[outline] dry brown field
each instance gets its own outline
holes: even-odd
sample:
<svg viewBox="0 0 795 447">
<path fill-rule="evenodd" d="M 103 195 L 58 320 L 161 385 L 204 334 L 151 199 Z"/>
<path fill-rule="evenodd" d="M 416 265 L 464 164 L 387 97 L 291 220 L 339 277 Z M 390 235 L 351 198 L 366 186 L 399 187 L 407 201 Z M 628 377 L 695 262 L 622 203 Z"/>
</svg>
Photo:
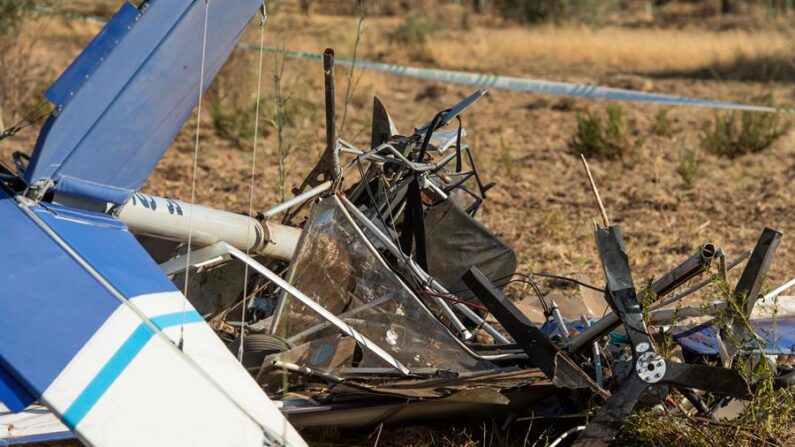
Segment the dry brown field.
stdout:
<svg viewBox="0 0 795 447">
<path fill-rule="evenodd" d="M 791 106 L 795 97 L 792 30 L 785 24 L 765 26 L 700 26 L 697 20 L 673 27 L 614 24 L 599 28 L 572 25 L 525 27 L 495 19 L 473 18 L 451 6 L 428 18 L 434 27 L 424 44 L 403 44 L 391 38 L 406 18 L 366 18 L 358 58 L 401 64 L 606 85 L 705 98 L 753 102 L 771 94 L 778 105 Z M 730 257 L 751 248 L 765 225 L 782 231 L 785 235 L 766 285 L 771 288 L 795 276 L 795 190 L 795 149 L 792 131 L 775 142 L 770 149 L 731 160 L 715 156 L 701 147 L 700 132 L 719 112 L 697 108 L 667 107 L 671 130 L 666 136 L 654 131 L 661 105 L 621 104 L 635 124 L 635 137 L 643 141 L 634 153 L 621 161 L 591 160 L 591 166 L 610 217 L 622 227 L 637 283 L 663 273 L 708 240 L 723 248 Z M 578 114 L 604 111 L 606 102 L 494 90 L 462 116 L 485 179 L 499 183 L 489 194 L 479 218 L 516 248 L 521 270 L 585 274 L 599 279 L 600 269 L 592 235 L 592 219 L 598 216 L 581 164 L 570 145 Z M 217 100 L 233 110 L 255 101 L 258 53 L 238 49 L 204 100 L 196 189 L 197 202 L 223 209 L 246 212 L 253 136 L 223 137 L 214 127 L 211 105 Z M 401 132 L 407 133 L 471 92 L 474 88 L 383 75 L 357 70 L 342 137 L 363 147 L 368 144 L 372 96 L 382 98 Z M 282 89 L 289 97 L 289 124 L 283 129 L 290 152 L 286 162 L 288 190 L 302 180 L 324 147 L 322 70 L 318 63 L 286 59 Z M 293 13 L 287 10 L 272 12 L 266 23 L 265 44 L 315 53 L 332 46 L 340 57 L 350 57 L 356 35 L 356 17 Z M 42 88 L 54 79 L 100 28 L 96 23 L 60 17 L 46 17 L 32 55 Z M 279 56 L 264 54 L 262 126 L 267 130 L 257 155 L 255 208 L 265 209 L 278 201 L 278 163 L 273 101 L 273 72 Z M 143 189 L 151 193 L 189 200 L 196 118 L 187 124 Z M 417 433 L 401 429 L 380 438 L 382 445 L 454 445 L 477 445 L 485 435 L 477 430 L 464 433 Z M 7 163 L 13 150 L 31 150 L 38 130 L 31 128 L 0 144 L 0 158 Z M 696 151 L 700 173 L 690 185 L 676 171 L 686 151 Z M 348 78 L 346 68 L 337 68 L 337 111 L 342 113 Z M 256 44 L 259 31 L 254 23 L 243 39 Z M 361 435 L 361 445 L 374 445 L 374 434 Z M 75 6 L 92 10 L 79 1 Z"/>
</svg>

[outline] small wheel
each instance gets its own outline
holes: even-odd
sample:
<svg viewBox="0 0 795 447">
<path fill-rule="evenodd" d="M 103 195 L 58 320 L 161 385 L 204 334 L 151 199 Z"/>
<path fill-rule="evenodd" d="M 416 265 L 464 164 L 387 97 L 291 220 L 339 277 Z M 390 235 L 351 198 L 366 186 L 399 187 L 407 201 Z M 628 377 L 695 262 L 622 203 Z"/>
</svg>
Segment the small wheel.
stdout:
<svg viewBox="0 0 795 447">
<path fill-rule="evenodd" d="M 251 334 L 244 337 L 242 365 L 247 369 L 260 368 L 264 359 L 269 355 L 284 352 L 292 348 L 292 345 L 282 338 L 274 335 L 266 334 Z M 241 339 L 238 338 L 227 345 L 232 354 L 237 356 L 240 348 Z"/>
</svg>

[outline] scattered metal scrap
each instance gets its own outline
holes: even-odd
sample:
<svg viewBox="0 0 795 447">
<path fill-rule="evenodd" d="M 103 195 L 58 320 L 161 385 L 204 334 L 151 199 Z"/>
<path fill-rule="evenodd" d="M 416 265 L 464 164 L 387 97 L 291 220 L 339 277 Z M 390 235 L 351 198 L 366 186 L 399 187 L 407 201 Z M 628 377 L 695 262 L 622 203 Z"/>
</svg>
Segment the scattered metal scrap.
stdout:
<svg viewBox="0 0 795 447">
<path fill-rule="evenodd" d="M 440 112 L 409 136 L 400 135 L 379 99 L 374 100 L 372 145 L 366 151 L 334 136 L 333 108 L 327 108 L 328 148 L 302 186 L 294 191 L 300 197 L 263 213 L 251 226 L 267 235 L 249 258 L 225 240 L 194 252 L 191 264 L 202 285 L 219 278 L 239 296 L 226 310 L 209 314 L 211 323 L 235 353 L 243 345 L 243 364 L 272 398 L 280 398 L 291 422 L 299 427 L 318 426 L 364 427 L 385 423 L 408 423 L 466 413 L 495 416 L 539 411 L 551 415 L 588 414 L 592 402 L 603 402 L 574 444 L 605 445 L 617 434 L 625 417 L 640 404 L 708 416 L 732 399 L 749 399 L 755 386 L 729 365 L 736 355 L 759 356 L 760 344 L 731 344 L 723 340 L 751 340 L 740 323 L 720 324 L 717 318 L 687 328 L 675 320 L 693 320 L 728 312 L 726 303 L 672 312 L 679 300 L 721 278 L 749 255 L 745 253 L 727 266 L 724 252 L 711 243 L 702 244 L 694 254 L 642 290 L 636 291 L 619 227 L 610 223 L 589 170 L 588 176 L 605 226 L 595 225 L 596 244 L 605 272 L 604 289 L 562 275 L 556 278 L 597 292 L 612 313 L 563 316 L 557 304 L 543 296 L 536 275 L 516 273 L 516 257 L 511 247 L 475 218 L 493 183 L 486 184 L 479 174 L 461 122 L 461 114 L 487 92 L 480 89 L 457 105 Z M 749 319 L 781 235 L 765 228 L 732 295 Z M 537 292 L 543 321 L 534 322 L 500 291 L 518 274 Z M 242 289 L 239 279 L 224 276 L 232 257 L 244 262 L 259 276 L 251 278 L 244 321 L 238 320 Z M 673 334 L 684 355 L 666 359 L 656 346 L 665 334 Z M 177 248 L 177 256 L 163 264 L 165 272 L 178 275 L 187 264 Z M 333 53 L 326 52 L 327 98 L 333 105 Z M 717 259 L 721 269 L 685 292 L 661 301 L 692 281 L 707 274 Z M 193 295 L 197 308 L 217 308 L 221 291 L 215 296 Z M 271 246 L 289 247 L 290 256 L 274 256 Z M 792 373 L 782 367 L 780 383 L 790 384 Z M 141 206 L 134 201 L 121 208 L 122 221 L 130 207 Z M 286 212 L 280 224 L 272 222 L 277 212 Z M 714 342 L 721 348 L 705 353 L 704 347 Z M 459 123 L 451 132 L 441 129 L 455 120 Z M 723 355 L 722 367 L 707 365 Z M 300 228 L 300 238 L 286 237 Z M 126 223 L 136 232 L 136 221 Z M 781 335 L 768 333 L 770 341 Z"/>
<path fill-rule="evenodd" d="M 479 90 L 452 107 L 439 112 L 411 134 L 401 135 L 378 98 L 374 100 L 371 146 L 363 150 L 334 135 L 333 51 L 326 51 L 327 150 L 290 200 L 252 217 L 139 193 L 109 210 L 112 217 L 124 223 L 175 284 L 189 281 L 188 300 L 295 426 L 365 427 L 385 423 L 409 423 L 465 414 L 518 417 L 533 411 L 550 417 L 579 415 L 589 423 L 566 432 L 564 437 L 582 431 L 574 444 L 592 446 L 609 444 L 627 415 L 639 405 L 710 417 L 730 400 L 749 399 L 756 385 L 731 366 L 741 360 L 771 361 L 769 355 L 792 354 L 794 346 L 780 343 L 795 338 L 791 313 L 778 314 L 785 324 L 771 326 L 769 315 L 758 316 L 756 303 L 782 234 L 765 228 L 728 302 L 673 312 L 670 307 L 717 278 L 723 280 L 747 255 L 727 265 L 724 251 L 709 242 L 701 245 L 697 252 L 638 292 L 618 225 L 611 225 L 589 170 L 588 177 L 604 225 L 595 225 L 596 246 L 604 269 L 604 288 L 568 276 L 519 272 L 512 247 L 476 219 L 493 183 L 485 183 L 465 139 L 462 114 L 487 92 Z M 66 431 L 39 407 L 29 408 L 30 419 L 0 415 L 0 438 L 23 442 L 26 428 L 46 426 L 48 431 Z M 538 282 L 545 277 L 581 287 L 583 305 L 576 307 L 544 295 Z M 538 297 L 537 309 L 521 309 L 502 292 L 513 280 L 527 283 Z M 27 204 L 19 174 L 3 167 L 3 191 Z M 663 356 L 658 341 L 668 335 L 681 347 L 682 356 Z M 794 373 L 781 366 L 777 385 L 788 386 L 795 381 Z M 678 295 L 668 297 L 698 277 L 710 276 Z M 785 290 L 783 286 L 765 297 L 764 304 Z M 716 259 L 720 267 L 717 274 L 708 273 Z"/>
</svg>

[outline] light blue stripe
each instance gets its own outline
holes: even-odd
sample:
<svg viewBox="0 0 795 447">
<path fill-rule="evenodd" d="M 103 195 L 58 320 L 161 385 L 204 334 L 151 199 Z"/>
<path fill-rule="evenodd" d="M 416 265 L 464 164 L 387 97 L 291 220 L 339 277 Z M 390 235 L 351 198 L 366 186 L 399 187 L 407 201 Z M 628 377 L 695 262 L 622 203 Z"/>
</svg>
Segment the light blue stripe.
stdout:
<svg viewBox="0 0 795 447">
<path fill-rule="evenodd" d="M 142 322 L 109 360 L 68 408 L 63 416 L 63 421 L 71 430 L 75 428 L 146 345 L 153 335 L 152 330 Z M 162 315 L 151 319 L 152 323 L 161 330 L 182 324 L 190 324 L 204 320 L 196 311 L 188 311 Z"/>
</svg>

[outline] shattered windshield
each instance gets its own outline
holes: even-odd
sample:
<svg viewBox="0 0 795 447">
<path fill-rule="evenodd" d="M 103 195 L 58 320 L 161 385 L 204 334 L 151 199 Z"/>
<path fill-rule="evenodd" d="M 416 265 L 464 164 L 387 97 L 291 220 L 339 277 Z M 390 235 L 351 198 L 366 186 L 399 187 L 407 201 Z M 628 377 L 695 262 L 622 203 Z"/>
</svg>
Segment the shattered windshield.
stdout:
<svg viewBox="0 0 795 447">
<path fill-rule="evenodd" d="M 469 355 L 443 325 L 438 321 L 373 249 L 333 199 L 326 199 L 317 203 L 311 213 L 295 256 L 290 277 L 293 284 L 393 356 L 409 368 L 429 368 L 458 371 L 472 371 L 491 366 Z M 276 331 L 297 345 L 326 337 L 338 333 L 337 329 L 325 324 L 324 320 L 297 300 L 285 296 L 283 311 Z M 377 367 L 388 366 L 380 359 L 365 349 L 358 355 L 352 355 L 350 361 L 342 366 Z M 330 366 L 310 361 L 310 366 L 321 369 Z M 306 359 L 315 359 L 324 357 L 308 354 Z M 318 349 L 331 349 L 322 344 Z"/>
</svg>

